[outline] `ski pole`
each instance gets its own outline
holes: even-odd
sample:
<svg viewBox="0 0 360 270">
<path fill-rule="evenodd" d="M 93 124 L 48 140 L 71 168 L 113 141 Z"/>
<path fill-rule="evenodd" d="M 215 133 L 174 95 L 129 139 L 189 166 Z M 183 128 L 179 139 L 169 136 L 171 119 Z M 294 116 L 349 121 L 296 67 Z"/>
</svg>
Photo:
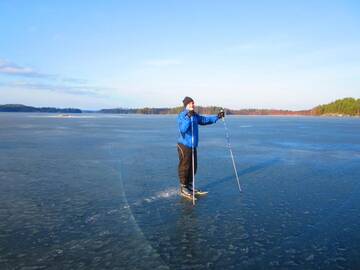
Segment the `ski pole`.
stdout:
<svg viewBox="0 0 360 270">
<path fill-rule="evenodd" d="M 194 159 L 194 132 L 193 127 L 194 129 L 193 120 L 193 116 L 191 117 L 192 133 L 192 178 L 193 182 L 192 185 L 193 191 L 192 189 L 193 197 L 193 205 L 195 205 L 195 175 L 194 162 L 195 164 Z"/>
<path fill-rule="evenodd" d="M 230 141 L 230 137 L 228 129 L 226 124 L 225 117 L 222 117 L 223 124 L 224 124 L 226 139 L 227 139 L 227 143 L 230 153 L 230 154 L 232 161 L 233 166 L 235 173 L 238 186 L 240 193 L 242 190 L 240 184 L 240 183 L 236 167 L 234 158 Z M 223 108 L 222 110 L 221 108 L 221 112 L 224 112 Z"/>
</svg>

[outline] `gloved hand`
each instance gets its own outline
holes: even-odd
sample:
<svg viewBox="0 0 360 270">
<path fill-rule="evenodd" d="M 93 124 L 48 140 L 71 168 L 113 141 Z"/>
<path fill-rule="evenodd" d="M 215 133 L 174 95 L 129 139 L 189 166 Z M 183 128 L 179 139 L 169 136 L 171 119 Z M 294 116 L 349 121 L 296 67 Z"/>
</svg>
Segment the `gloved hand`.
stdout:
<svg viewBox="0 0 360 270">
<path fill-rule="evenodd" d="M 220 120 L 222 118 L 225 117 L 225 113 L 224 110 L 222 110 L 217 114 L 219 115 L 217 115 Z"/>
<path fill-rule="evenodd" d="M 189 110 L 189 112 L 187 114 L 188 117 L 190 118 L 194 116 L 195 115 L 195 111 L 193 110 Z"/>
</svg>

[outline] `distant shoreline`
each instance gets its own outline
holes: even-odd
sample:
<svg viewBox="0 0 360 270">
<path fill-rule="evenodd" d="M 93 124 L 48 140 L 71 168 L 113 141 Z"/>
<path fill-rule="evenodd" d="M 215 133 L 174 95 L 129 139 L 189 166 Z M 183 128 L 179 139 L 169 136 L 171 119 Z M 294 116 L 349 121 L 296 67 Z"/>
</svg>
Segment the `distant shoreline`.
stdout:
<svg viewBox="0 0 360 270">
<path fill-rule="evenodd" d="M 52 114 L 54 118 L 74 118 L 73 115 L 90 114 L 115 115 L 124 115 L 122 116 L 131 115 L 156 116 L 174 116 L 179 115 L 175 113 L 159 114 L 153 113 L 155 114 L 147 113 L 149 114 L 139 113 L 106 113 L 94 111 L 92 112 L 88 111 L 79 113 L 68 113 L 65 115 L 59 114 L 59 112 L 51 112 L 17 111 L 0 111 L 0 113 L 19 113 L 30 114 L 28 113 L 35 114 Z M 241 116 L 246 116 L 257 117 L 255 116 L 270 117 L 307 117 L 340 118 L 360 118 L 360 115 L 354 115 L 332 114 L 326 114 L 322 115 L 308 114 L 309 115 L 303 114 L 227 114 L 232 117 Z M 212 115 L 210 114 L 202 114 L 205 115 Z"/>
<path fill-rule="evenodd" d="M 294 111 L 290 110 L 270 109 L 231 109 L 214 106 L 197 106 L 196 110 L 199 114 L 210 115 L 217 114 L 222 108 L 227 115 L 254 116 L 310 116 L 333 117 L 343 118 L 344 117 L 360 117 L 360 99 L 348 98 L 343 98 L 335 101 L 331 103 L 317 106 L 311 109 Z M 37 113 L 54 113 L 67 115 L 70 114 L 93 113 L 110 114 L 119 114 L 158 115 L 176 115 L 181 112 L 184 108 L 181 106 L 170 108 L 165 107 L 161 108 L 152 108 L 148 107 L 140 108 L 121 108 L 92 110 L 83 110 L 76 108 L 35 107 L 21 104 L 6 104 L 4 105 L 0 105 L 0 112 L 14 112 Z"/>
</svg>

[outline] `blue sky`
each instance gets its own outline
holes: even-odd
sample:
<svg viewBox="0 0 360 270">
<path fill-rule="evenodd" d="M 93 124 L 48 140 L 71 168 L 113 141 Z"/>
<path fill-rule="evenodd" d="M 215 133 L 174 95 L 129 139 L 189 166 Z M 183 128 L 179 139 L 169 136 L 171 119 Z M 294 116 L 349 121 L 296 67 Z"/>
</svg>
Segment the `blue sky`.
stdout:
<svg viewBox="0 0 360 270">
<path fill-rule="evenodd" d="M 84 109 L 123 107 L 159 107 L 178 106 L 185 95 L 192 96 L 199 105 L 216 105 L 231 108 L 258 108 L 305 109 L 340 98 L 350 96 L 360 98 L 360 1 L 216 1 L 171 1 L 10 1 L 2 0 L 0 4 L 0 104 L 19 103 L 36 106 L 76 107 Z"/>
</svg>

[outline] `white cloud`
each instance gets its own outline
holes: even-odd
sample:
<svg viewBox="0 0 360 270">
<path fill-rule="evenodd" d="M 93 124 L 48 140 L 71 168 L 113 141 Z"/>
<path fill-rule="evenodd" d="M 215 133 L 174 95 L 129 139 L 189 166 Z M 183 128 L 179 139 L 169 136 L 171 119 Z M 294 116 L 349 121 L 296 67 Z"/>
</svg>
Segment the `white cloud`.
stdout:
<svg viewBox="0 0 360 270">
<path fill-rule="evenodd" d="M 13 75 L 19 76 L 34 77 L 45 77 L 50 75 L 48 75 L 39 73 L 35 71 L 31 68 L 27 67 L 23 67 L 8 61 L 4 60 L 5 59 L 0 59 L 0 74 Z"/>
<path fill-rule="evenodd" d="M 11 88 L 31 89 L 48 91 L 53 92 L 60 92 L 77 95 L 99 96 L 103 96 L 103 91 L 110 90 L 115 90 L 114 88 L 106 87 L 101 87 L 85 85 L 80 85 L 56 84 L 38 82 L 20 81 L 13 82 L 1 83 L 0 82 L 0 86 Z"/>
<path fill-rule="evenodd" d="M 101 97 L 105 95 L 105 92 L 117 90 L 115 88 L 99 86 L 90 85 L 87 80 L 70 77 L 63 77 L 59 75 L 55 75 L 38 72 L 31 68 L 22 66 L 0 58 L 0 74 L 9 76 L 9 80 L 0 82 L 0 86 L 14 89 L 35 90 L 64 93 L 76 95 L 84 95 Z M 15 76 L 24 78 L 23 80 L 15 81 L 10 78 Z"/>
</svg>

